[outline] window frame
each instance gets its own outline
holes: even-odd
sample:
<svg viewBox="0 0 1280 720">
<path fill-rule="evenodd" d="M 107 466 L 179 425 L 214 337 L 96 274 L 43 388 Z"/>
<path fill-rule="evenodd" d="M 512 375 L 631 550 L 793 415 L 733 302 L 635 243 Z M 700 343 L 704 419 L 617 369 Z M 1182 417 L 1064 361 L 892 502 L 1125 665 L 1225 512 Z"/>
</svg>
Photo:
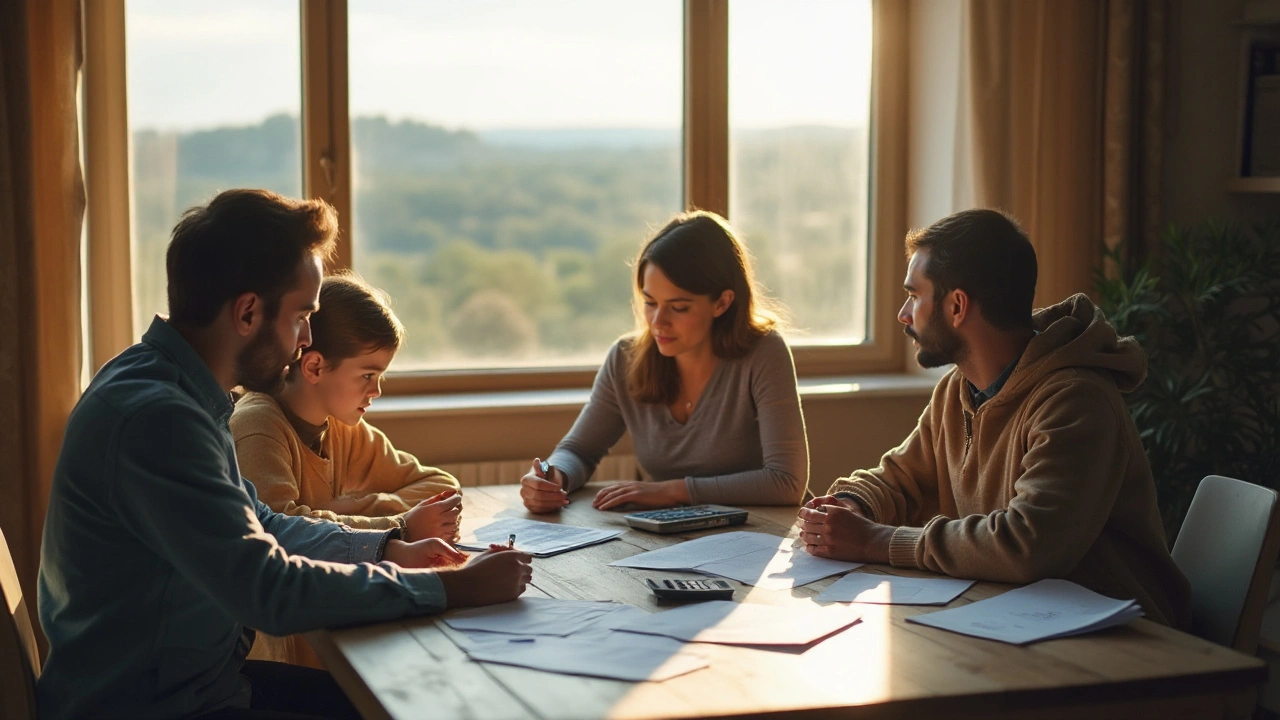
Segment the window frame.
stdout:
<svg viewBox="0 0 1280 720">
<path fill-rule="evenodd" d="M 803 377 L 903 372 L 907 350 L 898 333 L 895 309 L 905 265 L 901 241 L 907 229 L 907 188 L 908 0 L 873 0 L 873 53 L 871 95 L 868 316 L 868 341 L 857 345 L 793 345 L 797 374 Z M 90 296 L 90 353 L 94 370 L 135 340 L 132 328 L 130 151 L 125 80 L 124 0 L 81 0 L 84 13 L 87 225 Z M 302 89 L 302 184 L 304 196 L 324 198 L 338 210 L 340 234 L 331 270 L 352 266 L 350 134 L 346 0 L 300 0 Z M 728 45 L 730 0 L 684 0 L 684 90 L 683 180 L 685 207 L 712 210 L 732 220 L 729 195 Z M 383 386 L 386 395 L 493 392 L 590 386 L 598 365 L 525 368 L 457 369 L 389 372 Z"/>
</svg>

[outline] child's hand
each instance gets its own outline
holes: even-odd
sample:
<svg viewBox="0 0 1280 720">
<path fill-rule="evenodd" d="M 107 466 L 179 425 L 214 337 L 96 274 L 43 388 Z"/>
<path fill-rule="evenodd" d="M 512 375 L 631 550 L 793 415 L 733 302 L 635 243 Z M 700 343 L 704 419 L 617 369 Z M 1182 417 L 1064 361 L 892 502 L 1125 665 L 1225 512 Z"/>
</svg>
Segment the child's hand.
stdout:
<svg viewBox="0 0 1280 720">
<path fill-rule="evenodd" d="M 404 568 L 449 568 L 459 566 L 468 560 L 468 555 L 454 548 L 443 540 L 434 537 L 410 543 L 389 539 L 382 560 L 394 563 Z"/>
<path fill-rule="evenodd" d="M 429 538 L 440 538 L 455 543 L 460 537 L 459 527 L 462 497 L 456 490 L 447 490 L 421 502 L 404 515 L 408 533 L 408 539 L 414 541 Z"/>
</svg>

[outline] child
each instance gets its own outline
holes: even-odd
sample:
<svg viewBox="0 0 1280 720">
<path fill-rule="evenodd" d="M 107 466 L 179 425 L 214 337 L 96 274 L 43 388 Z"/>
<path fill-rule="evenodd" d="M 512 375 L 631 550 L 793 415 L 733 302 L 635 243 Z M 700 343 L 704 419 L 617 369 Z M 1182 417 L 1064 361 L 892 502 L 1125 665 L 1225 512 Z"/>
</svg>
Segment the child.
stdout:
<svg viewBox="0 0 1280 720">
<path fill-rule="evenodd" d="M 363 420 L 366 409 L 380 394 L 381 379 L 403 339 L 403 328 L 382 294 L 351 273 L 324 278 L 320 293 L 320 309 L 311 316 L 312 343 L 290 367 L 281 384 L 271 394 L 250 392 L 238 401 L 230 421 L 241 471 L 256 487 L 259 498 L 277 512 L 339 522 L 355 528 L 400 529 L 402 540 L 413 541 L 434 537 L 456 541 L 462 500 L 457 480 L 446 472 L 420 464 L 413 455 L 396 450 L 384 434 Z M 296 661 L 308 655 L 294 638 L 285 638 L 287 649 L 273 641 L 261 642 L 253 655 L 283 653 L 285 657 L 261 658 Z"/>
</svg>

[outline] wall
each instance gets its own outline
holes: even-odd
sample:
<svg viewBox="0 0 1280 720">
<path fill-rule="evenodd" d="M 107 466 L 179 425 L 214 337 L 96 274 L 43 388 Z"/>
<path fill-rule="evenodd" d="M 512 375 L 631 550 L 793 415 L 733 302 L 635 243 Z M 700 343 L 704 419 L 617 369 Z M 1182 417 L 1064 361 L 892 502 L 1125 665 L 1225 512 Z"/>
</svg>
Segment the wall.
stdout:
<svg viewBox="0 0 1280 720">
<path fill-rule="evenodd" d="M 1242 15 L 1243 0 L 1174 0 L 1171 9 L 1169 35 L 1169 86 L 1165 147 L 1164 215 L 1168 221 L 1183 224 L 1214 218 L 1251 223 L 1266 217 L 1280 217 L 1280 194 L 1230 194 L 1225 191 L 1225 179 L 1238 174 L 1237 141 L 1241 84 L 1241 38 L 1245 30 L 1236 23 Z"/>
<path fill-rule="evenodd" d="M 963 58 L 963 38 L 966 28 L 966 3 L 949 0 L 912 0 L 909 29 L 912 46 L 909 72 L 908 223 L 912 228 L 924 227 L 955 212 L 973 206 L 968 145 L 967 113 L 961 112 L 965 78 Z"/>
</svg>

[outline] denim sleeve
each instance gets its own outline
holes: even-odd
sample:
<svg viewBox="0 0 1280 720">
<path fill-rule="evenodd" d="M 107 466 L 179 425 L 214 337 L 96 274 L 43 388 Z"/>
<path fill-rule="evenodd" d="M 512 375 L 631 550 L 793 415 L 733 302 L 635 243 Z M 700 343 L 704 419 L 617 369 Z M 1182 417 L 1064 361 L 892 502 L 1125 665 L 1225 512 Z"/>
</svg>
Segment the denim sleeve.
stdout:
<svg viewBox="0 0 1280 720">
<path fill-rule="evenodd" d="M 259 521 L 259 504 L 239 481 L 229 438 L 200 407 L 177 402 L 156 402 L 120 423 L 114 444 L 117 448 L 106 474 L 110 502 L 123 523 L 145 544 L 226 610 L 238 622 L 278 636 L 342 624 L 358 624 L 444 611 L 446 598 L 441 581 L 433 572 L 402 569 L 391 563 L 340 564 L 289 553 Z M 282 529 L 290 546 L 320 548 L 346 533 L 340 528 L 296 525 Z M 337 552 L 359 552 L 353 544 Z"/>
<path fill-rule="evenodd" d="M 250 481 L 242 478 L 244 486 L 255 508 L 258 521 L 267 532 L 273 535 L 286 552 L 292 555 L 301 555 L 312 559 L 346 563 L 381 562 L 386 543 L 394 530 L 363 530 L 350 528 L 340 523 L 304 516 L 291 516 L 275 512 L 257 498 L 256 489 Z"/>
</svg>

